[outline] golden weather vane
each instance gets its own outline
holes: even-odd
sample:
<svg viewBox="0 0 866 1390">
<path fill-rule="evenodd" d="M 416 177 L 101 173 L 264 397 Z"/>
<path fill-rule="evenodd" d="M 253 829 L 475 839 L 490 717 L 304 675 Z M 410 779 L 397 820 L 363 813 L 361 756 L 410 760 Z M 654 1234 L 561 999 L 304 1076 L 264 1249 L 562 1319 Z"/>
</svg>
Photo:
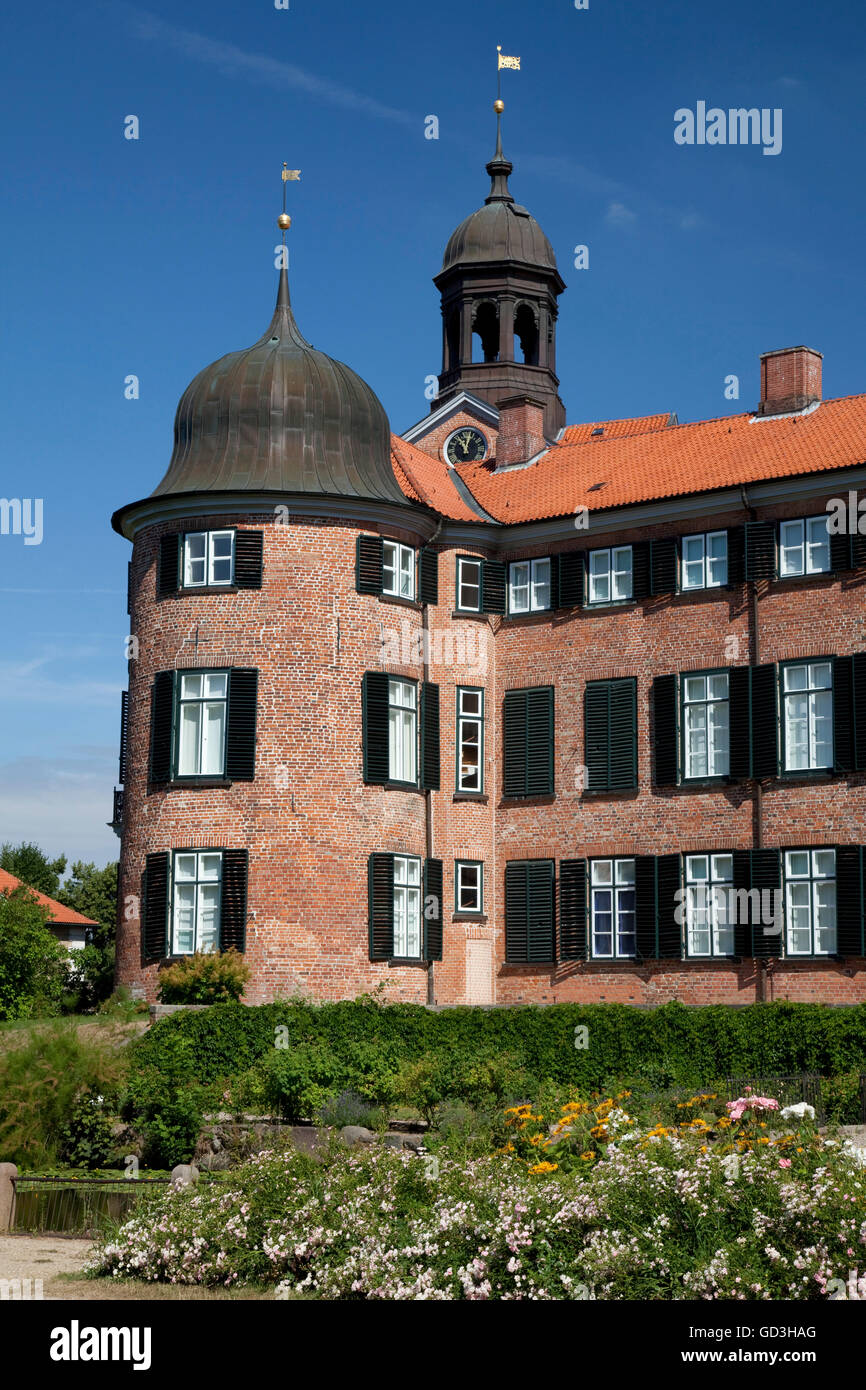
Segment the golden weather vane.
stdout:
<svg viewBox="0 0 866 1390">
<path fill-rule="evenodd" d="M 286 210 L 286 182 L 291 181 L 299 181 L 301 176 L 301 170 L 290 170 L 284 161 L 281 177 L 283 184 L 282 211 L 278 219 L 278 224 L 283 234 L 282 239 L 285 245 L 285 232 L 291 227 L 291 219 Z"/>
<path fill-rule="evenodd" d="M 495 109 L 500 116 L 504 108 L 504 104 L 501 98 L 501 79 L 500 74 L 502 69 L 520 70 L 521 60 L 519 56 L 513 56 L 503 55 L 501 51 L 501 45 L 497 45 L 497 96 Z"/>
</svg>

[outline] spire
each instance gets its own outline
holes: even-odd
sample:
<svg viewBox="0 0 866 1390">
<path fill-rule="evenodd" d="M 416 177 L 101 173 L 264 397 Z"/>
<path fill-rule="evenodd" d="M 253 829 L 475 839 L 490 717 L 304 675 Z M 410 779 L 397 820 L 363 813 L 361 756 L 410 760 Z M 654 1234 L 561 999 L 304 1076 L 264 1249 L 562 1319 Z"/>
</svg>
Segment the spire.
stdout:
<svg viewBox="0 0 866 1390">
<path fill-rule="evenodd" d="M 514 200 L 508 186 L 508 178 L 513 169 L 513 164 L 503 155 L 501 132 L 501 121 L 504 104 L 500 97 L 494 103 L 497 119 L 497 130 L 496 149 L 493 159 L 486 164 L 486 169 L 491 178 L 491 189 L 485 203 L 504 202 L 513 204 Z"/>
<path fill-rule="evenodd" d="M 286 232 L 291 226 L 291 217 L 286 210 L 286 182 L 300 180 L 300 170 L 290 170 L 284 161 L 281 177 L 283 185 L 282 202 L 282 211 L 278 218 L 278 224 L 282 234 L 282 250 L 276 303 L 271 323 L 264 337 L 272 343 L 278 343 L 284 337 L 301 346 L 310 347 L 298 328 L 292 312 L 287 268 L 288 256 L 286 245 Z"/>
</svg>

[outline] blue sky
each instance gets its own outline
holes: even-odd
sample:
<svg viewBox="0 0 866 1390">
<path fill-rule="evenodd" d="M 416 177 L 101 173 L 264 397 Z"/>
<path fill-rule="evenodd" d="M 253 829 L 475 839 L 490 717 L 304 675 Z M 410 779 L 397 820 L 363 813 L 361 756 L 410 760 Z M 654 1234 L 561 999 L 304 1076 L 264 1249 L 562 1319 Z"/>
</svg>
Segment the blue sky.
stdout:
<svg viewBox="0 0 866 1390">
<path fill-rule="evenodd" d="M 291 293 L 301 330 L 317 346 L 352 365 L 378 392 L 398 433 L 427 413 L 424 378 L 439 369 L 440 314 L 432 279 L 453 226 L 483 201 L 494 140 L 495 44 L 523 59 L 520 73 L 503 72 L 505 151 L 515 164 L 511 190 L 536 215 L 553 243 L 565 281 L 557 340 L 561 390 L 571 422 L 673 409 L 684 420 L 737 412 L 757 403 L 759 352 L 802 341 L 824 352 L 825 396 L 866 390 L 863 276 L 864 177 L 862 7 L 852 1 L 730 0 L 724 5 L 595 0 L 579 12 L 569 0 L 442 0 L 435 6 L 294 0 L 282 11 L 269 0 L 152 0 L 145 6 L 54 3 L 5 15 L 0 98 L 7 135 L 2 200 L 3 254 L 3 496 L 44 499 L 43 543 L 0 535 L 0 840 L 36 839 L 50 852 L 107 862 L 119 843 L 107 828 L 117 756 L 128 544 L 109 530 L 111 510 L 152 491 L 168 464 L 176 399 L 202 365 L 259 337 L 271 316 L 282 160 L 303 170 L 300 184 L 291 184 Z M 753 146 L 678 146 L 673 112 L 701 101 L 720 107 L 782 108 L 783 145 L 778 157 Z M 724 378 L 739 375 L 740 401 L 724 399 Z M 573 269 L 573 247 L 589 246 L 589 269 Z M 128 373 L 140 377 L 140 399 L 123 398 Z M 124 117 L 140 120 L 139 140 L 124 140 Z M 423 138 L 429 114 L 439 118 L 439 140 Z"/>
</svg>

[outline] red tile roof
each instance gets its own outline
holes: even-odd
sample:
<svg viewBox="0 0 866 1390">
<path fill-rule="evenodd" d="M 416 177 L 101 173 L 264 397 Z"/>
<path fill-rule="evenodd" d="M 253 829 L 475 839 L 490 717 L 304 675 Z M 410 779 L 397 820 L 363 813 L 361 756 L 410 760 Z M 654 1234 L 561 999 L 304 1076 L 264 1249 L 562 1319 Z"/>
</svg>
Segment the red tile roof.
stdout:
<svg viewBox="0 0 866 1390">
<path fill-rule="evenodd" d="M 90 926 L 97 925 L 94 920 L 88 918 L 33 888 L 28 888 L 40 904 L 50 912 L 49 922 L 53 925 L 69 925 Z M 0 869 L 0 893 L 8 894 L 23 886 L 22 881 L 4 869 Z"/>
<path fill-rule="evenodd" d="M 634 435 L 665 428 L 671 419 L 671 412 L 666 412 L 657 415 L 587 423 L 566 426 L 560 441 L 561 444 L 581 443 L 594 437 L 617 438 Z M 594 435 L 593 431 L 604 431 L 602 436 Z"/>
<path fill-rule="evenodd" d="M 480 517 L 463 500 L 458 492 L 452 477 L 452 469 L 439 458 L 430 456 L 398 436 L 392 435 L 392 464 L 395 475 L 405 495 L 413 500 L 424 502 L 441 515 L 453 520 L 478 521 Z"/>
</svg>

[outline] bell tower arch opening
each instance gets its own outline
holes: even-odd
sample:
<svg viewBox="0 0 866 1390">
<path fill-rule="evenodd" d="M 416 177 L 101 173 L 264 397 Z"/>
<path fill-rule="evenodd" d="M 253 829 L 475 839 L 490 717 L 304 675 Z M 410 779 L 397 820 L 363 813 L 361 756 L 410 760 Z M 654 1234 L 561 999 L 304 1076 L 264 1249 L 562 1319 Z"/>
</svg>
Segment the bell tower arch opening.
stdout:
<svg viewBox="0 0 866 1390">
<path fill-rule="evenodd" d="M 477 337 L 480 343 L 482 355 L 480 360 L 486 363 L 498 362 L 500 335 L 498 306 L 491 299 L 480 302 L 475 312 L 473 322 L 473 348 Z M 478 360 L 473 349 L 473 361 Z"/>
<path fill-rule="evenodd" d="M 516 309 L 514 325 L 515 336 L 519 342 L 523 361 L 526 365 L 539 366 L 539 334 L 537 316 L 532 307 L 526 303 L 521 303 Z"/>
</svg>

